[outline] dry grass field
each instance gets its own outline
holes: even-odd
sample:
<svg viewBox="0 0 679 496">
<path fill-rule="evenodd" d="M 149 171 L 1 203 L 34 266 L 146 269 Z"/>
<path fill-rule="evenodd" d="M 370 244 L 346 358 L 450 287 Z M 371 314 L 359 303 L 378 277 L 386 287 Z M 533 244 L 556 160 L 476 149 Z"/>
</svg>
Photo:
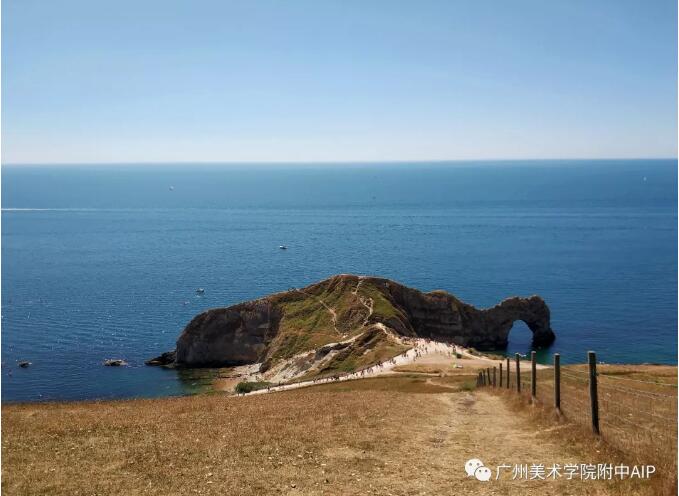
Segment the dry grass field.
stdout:
<svg viewBox="0 0 679 496">
<path fill-rule="evenodd" d="M 599 364 L 597 368 L 597 377 L 600 425 L 600 438 L 594 439 L 606 452 L 620 451 L 632 464 L 651 464 L 657 467 L 659 476 L 654 479 L 654 494 L 676 494 L 677 488 L 677 367 L 656 365 L 621 365 Z M 534 417 L 540 417 L 546 424 L 569 425 L 560 431 L 566 443 L 577 444 L 582 435 L 592 430 L 588 371 L 587 364 L 561 366 L 561 417 L 554 414 L 554 380 L 553 369 L 538 370 L 536 376 L 536 403 L 530 401 L 531 377 L 528 371 L 521 373 L 522 395 L 516 395 L 515 369 L 510 376 L 510 388 L 488 389 L 496 393 L 501 393 L 512 401 L 513 409 L 528 409 Z M 529 369 L 522 364 L 522 370 Z"/>
<path fill-rule="evenodd" d="M 442 377 L 397 375 L 327 385 L 264 395 L 239 397 L 217 394 L 152 400 L 10 405 L 2 407 L 2 488 L 5 495 L 66 494 L 70 495 L 121 494 L 318 495 L 516 494 L 520 495 L 653 494 L 650 486 L 574 480 L 520 481 L 504 476 L 499 481 L 481 482 L 466 476 L 463 469 L 466 459 L 478 457 L 491 467 L 504 463 L 597 463 L 591 445 L 567 444 L 553 425 L 542 425 L 529 415 L 513 410 L 510 403 L 498 395 L 464 390 L 472 375 Z"/>
</svg>

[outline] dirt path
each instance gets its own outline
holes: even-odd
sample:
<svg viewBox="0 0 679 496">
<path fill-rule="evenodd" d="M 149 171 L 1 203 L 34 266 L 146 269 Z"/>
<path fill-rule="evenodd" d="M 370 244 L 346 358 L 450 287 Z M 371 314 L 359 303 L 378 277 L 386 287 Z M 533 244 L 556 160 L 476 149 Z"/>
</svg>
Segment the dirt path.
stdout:
<svg viewBox="0 0 679 496">
<path fill-rule="evenodd" d="M 362 295 L 358 294 L 360 287 L 363 282 L 364 278 L 363 276 L 359 276 L 358 281 L 355 288 L 352 290 L 352 294 L 356 296 L 361 304 L 366 308 L 368 312 L 362 324 L 363 327 L 366 327 L 369 323 L 370 318 L 373 314 L 374 302 L 372 298 L 368 297 L 363 297 Z"/>
<path fill-rule="evenodd" d="M 463 367 L 458 372 L 465 375 L 483 368 L 495 366 L 505 361 L 476 356 L 460 346 L 418 338 L 401 338 L 403 344 L 412 346 L 412 348 L 400 355 L 396 356 L 392 359 L 353 373 L 346 373 L 335 378 L 326 378 L 289 383 L 251 392 L 247 395 L 256 395 L 303 388 L 325 384 L 362 379 L 379 376 L 413 372 L 420 373 L 425 373 L 429 366 L 450 366 L 453 362 L 455 353 L 460 353 L 463 358 L 454 360 Z M 247 377 L 242 376 L 240 380 L 266 380 L 256 372 Z M 340 342 L 348 343 L 357 339 L 361 334 Z M 401 371 L 396 368 L 410 365 L 414 367 Z M 379 322 L 376 326 L 382 327 L 385 332 L 390 332 Z M 544 365 L 537 364 L 537 369 L 548 368 Z M 297 356 L 304 356 L 306 352 Z M 278 382 L 274 378 L 273 382 Z"/>
<path fill-rule="evenodd" d="M 329 495 L 401 495 L 560 495 L 611 494 L 604 482 L 559 479 L 542 481 L 512 480 L 510 470 L 494 481 L 496 467 L 501 464 L 588 463 L 588 454 L 569 452 L 553 428 L 545 429 L 532 425 L 526 413 L 510 411 L 503 399 L 486 392 L 453 392 L 431 384 L 396 376 L 385 379 L 374 379 L 242 399 L 216 395 L 144 400 L 12 405 L 2 407 L 3 493 L 17 495 L 50 494 L 186 494 L 255 496 L 273 494 L 294 496 Z M 468 477 L 463 468 L 469 458 L 479 458 L 493 471 L 493 479 L 485 483 Z"/>
<path fill-rule="evenodd" d="M 403 425 L 408 437 L 399 452 L 387 452 L 382 458 L 385 470 L 371 474 L 371 483 L 380 489 L 379 494 L 404 494 L 529 495 L 558 495 L 609 494 L 603 482 L 559 479 L 553 480 L 512 480 L 512 469 L 501 469 L 499 480 L 495 480 L 498 465 L 545 464 L 587 463 L 586 456 L 567 452 L 555 436 L 531 426 L 526 415 L 518 415 L 510 410 L 501 398 L 485 393 L 460 393 L 427 395 L 434 404 L 435 415 L 427 416 L 426 421 L 409 421 Z M 467 476 L 464 468 L 466 461 L 478 457 L 492 472 L 492 479 L 486 483 Z M 355 494 L 347 488 L 346 494 Z"/>
<path fill-rule="evenodd" d="M 376 364 L 363 370 L 338 376 L 335 378 L 326 378 L 296 382 L 254 391 L 247 394 L 247 396 L 284 391 L 326 384 L 348 381 L 357 380 L 383 375 L 396 374 L 393 370 L 396 366 L 410 364 L 428 355 L 436 355 L 439 359 L 446 360 L 446 356 L 453 353 L 455 349 L 460 348 L 446 343 L 435 342 L 423 339 L 411 339 L 407 342 L 414 346 L 414 347 L 388 361 Z M 358 338 L 360 334 L 359 335 L 342 342 L 349 342 Z M 381 326 L 385 332 L 389 331 L 381 324 L 375 324 Z"/>
</svg>

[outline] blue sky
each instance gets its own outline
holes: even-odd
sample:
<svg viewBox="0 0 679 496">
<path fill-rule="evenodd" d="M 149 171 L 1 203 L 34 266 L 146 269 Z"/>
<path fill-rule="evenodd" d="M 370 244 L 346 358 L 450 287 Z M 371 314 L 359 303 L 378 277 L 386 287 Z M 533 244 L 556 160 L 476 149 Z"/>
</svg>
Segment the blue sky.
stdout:
<svg viewBox="0 0 679 496">
<path fill-rule="evenodd" d="M 449 1 L 302 0 L 184 1 L 3 0 L 2 9 L 2 163 L 217 161 L 326 161 L 648 157 L 677 157 L 677 14 L 675 1 Z"/>
</svg>

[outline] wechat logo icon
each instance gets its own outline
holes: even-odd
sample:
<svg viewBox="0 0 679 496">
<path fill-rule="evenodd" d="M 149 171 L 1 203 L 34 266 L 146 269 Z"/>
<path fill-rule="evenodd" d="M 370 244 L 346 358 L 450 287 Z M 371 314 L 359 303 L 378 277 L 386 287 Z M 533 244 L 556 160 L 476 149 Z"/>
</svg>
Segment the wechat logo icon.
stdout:
<svg viewBox="0 0 679 496">
<path fill-rule="evenodd" d="M 469 478 L 473 476 L 478 480 L 484 482 L 491 480 L 492 473 L 491 469 L 485 467 L 482 461 L 478 459 L 469 459 L 465 464 L 465 470 Z"/>
</svg>

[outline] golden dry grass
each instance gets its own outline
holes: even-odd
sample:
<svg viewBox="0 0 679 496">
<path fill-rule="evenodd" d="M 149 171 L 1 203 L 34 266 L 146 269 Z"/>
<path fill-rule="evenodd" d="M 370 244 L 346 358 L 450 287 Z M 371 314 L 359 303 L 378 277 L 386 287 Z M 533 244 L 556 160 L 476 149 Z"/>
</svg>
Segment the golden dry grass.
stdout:
<svg viewBox="0 0 679 496">
<path fill-rule="evenodd" d="M 380 461 L 375 456 L 386 437 L 396 448 L 404 439 L 400 416 L 384 415 L 392 410 L 412 415 L 431 412 L 421 395 L 393 392 L 359 391 L 349 394 L 306 390 L 240 398 L 213 395 L 182 398 L 113 402 L 7 406 L 3 408 L 3 493 L 8 494 L 273 494 L 295 490 L 306 493 L 322 487 L 337 489 L 357 483 L 355 474 L 375 470 Z M 342 456 L 330 456 L 327 450 L 341 449 Z"/>
<path fill-rule="evenodd" d="M 555 441 L 551 427 L 537 428 L 532 422 L 508 409 L 496 396 L 459 391 L 469 376 L 435 377 L 409 375 L 372 378 L 259 396 L 233 397 L 218 395 L 127 401 L 12 405 L 2 407 L 3 494 L 128 494 L 217 494 L 221 495 L 306 494 L 356 495 L 373 494 L 488 494 L 489 487 L 465 476 L 462 467 L 468 458 L 479 455 L 490 465 L 508 462 L 584 461 L 582 453 Z M 613 485 L 601 482 L 559 481 L 503 481 L 491 486 L 497 494 L 537 495 L 554 494 L 620 494 Z"/>
<path fill-rule="evenodd" d="M 392 369 L 397 372 L 445 375 L 470 375 L 474 376 L 480 370 L 490 367 L 492 368 L 495 363 L 479 359 L 454 359 L 435 355 L 426 357 L 420 361 L 397 366 Z M 462 368 L 455 368 L 456 364 L 462 365 Z"/>
<path fill-rule="evenodd" d="M 457 392 L 465 390 L 464 384 L 471 381 L 472 377 L 459 375 L 454 377 L 432 378 L 415 374 L 400 374 L 396 375 L 388 375 L 351 381 L 332 383 L 325 385 L 319 387 L 319 390 L 336 392 L 371 391 L 398 392 L 416 394 L 449 393 L 453 391 Z"/>
<path fill-rule="evenodd" d="M 589 443 L 596 448 L 595 452 L 615 453 L 632 464 L 650 464 L 657 467 L 658 475 L 646 494 L 676 494 L 677 488 L 677 367 L 654 365 L 601 365 L 597 366 L 600 427 L 600 437 L 595 437 L 590 434 L 592 430 L 587 365 L 562 366 L 561 397 L 561 418 L 554 415 L 554 385 L 552 369 L 538 371 L 536 383 L 536 406 L 530 403 L 530 373 L 521 373 L 522 393 L 519 397 L 515 391 L 515 375 L 511 376 L 511 389 L 488 389 L 500 393 L 511 399 L 515 408 L 525 407 L 546 422 L 566 423 L 567 428 L 558 430 L 566 443 L 585 446 Z M 577 442 L 584 437 L 585 444 Z M 636 495 L 640 489 L 634 489 Z"/>
<path fill-rule="evenodd" d="M 438 364 L 416 363 L 410 363 L 408 364 L 396 366 L 392 369 L 396 372 L 410 373 L 431 374 L 441 375 L 444 374 L 450 374 L 455 372 L 454 366 L 447 364 Z"/>
</svg>

